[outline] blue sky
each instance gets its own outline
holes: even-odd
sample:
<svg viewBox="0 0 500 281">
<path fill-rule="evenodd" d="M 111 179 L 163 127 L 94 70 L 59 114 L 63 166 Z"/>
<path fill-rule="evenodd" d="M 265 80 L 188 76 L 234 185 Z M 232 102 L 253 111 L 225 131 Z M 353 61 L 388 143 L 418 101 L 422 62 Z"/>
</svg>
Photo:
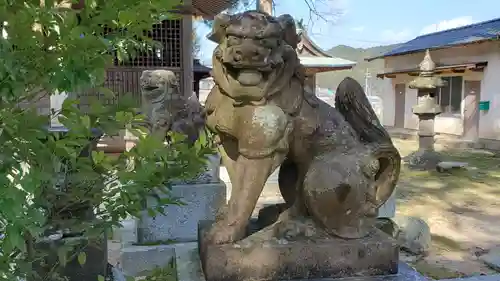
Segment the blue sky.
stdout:
<svg viewBox="0 0 500 281">
<path fill-rule="evenodd" d="M 368 0 L 309 0 L 316 3 L 323 19 L 315 15 L 310 15 L 310 10 L 304 0 L 275 0 L 275 15 L 289 13 L 297 19 L 302 18 L 307 25 L 309 34 L 318 45 L 325 49 L 341 44 L 357 47 L 368 47 L 403 42 L 410 40 L 422 34 L 443 30 L 500 17 L 500 1 L 488 0 L 421 0 L 417 1 L 385 0 L 380 1 Z M 204 63 L 209 63 L 210 58 L 214 45 L 204 38 L 210 30 L 200 23 L 196 24 L 198 34 L 203 37 L 200 57 Z"/>
</svg>

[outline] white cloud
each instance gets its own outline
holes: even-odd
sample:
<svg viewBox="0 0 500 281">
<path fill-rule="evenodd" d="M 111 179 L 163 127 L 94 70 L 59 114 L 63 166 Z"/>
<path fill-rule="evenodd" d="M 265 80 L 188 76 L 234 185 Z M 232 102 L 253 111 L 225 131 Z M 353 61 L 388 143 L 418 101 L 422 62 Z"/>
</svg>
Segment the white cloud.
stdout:
<svg viewBox="0 0 500 281">
<path fill-rule="evenodd" d="M 351 28 L 352 31 L 357 32 L 361 32 L 365 30 L 365 26 L 359 26 Z"/>
<path fill-rule="evenodd" d="M 403 30 L 398 31 L 390 30 L 384 30 L 381 34 L 381 41 L 386 42 L 389 44 L 399 43 L 407 41 L 412 38 L 412 33 L 409 29 L 405 29 Z"/>
<path fill-rule="evenodd" d="M 446 30 L 455 28 L 471 24 L 475 22 L 472 18 L 471 16 L 461 16 L 463 17 L 459 17 L 448 20 L 444 20 L 438 23 L 433 24 L 426 26 L 421 30 L 420 35 Z"/>
</svg>

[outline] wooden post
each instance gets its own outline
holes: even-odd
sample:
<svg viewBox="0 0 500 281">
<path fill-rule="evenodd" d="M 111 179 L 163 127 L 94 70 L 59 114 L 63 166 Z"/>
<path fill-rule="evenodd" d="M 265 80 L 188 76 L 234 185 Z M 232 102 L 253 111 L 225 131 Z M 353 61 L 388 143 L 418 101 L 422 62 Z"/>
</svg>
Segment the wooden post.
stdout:
<svg viewBox="0 0 500 281">
<path fill-rule="evenodd" d="M 193 28 L 193 20 L 191 14 L 183 15 L 182 22 L 182 34 L 181 43 L 182 49 L 181 75 L 182 91 L 184 95 L 191 96 L 193 92 L 193 44 L 192 40 Z M 193 5 L 191 0 L 184 0 L 184 5 L 189 6 Z"/>
</svg>

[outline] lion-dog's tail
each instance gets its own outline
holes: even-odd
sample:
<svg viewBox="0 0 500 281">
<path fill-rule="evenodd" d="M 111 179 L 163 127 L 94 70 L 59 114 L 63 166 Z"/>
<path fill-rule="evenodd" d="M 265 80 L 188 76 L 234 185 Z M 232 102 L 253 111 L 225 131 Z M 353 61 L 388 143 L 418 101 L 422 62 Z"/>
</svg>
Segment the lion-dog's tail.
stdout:
<svg viewBox="0 0 500 281">
<path fill-rule="evenodd" d="M 361 85 L 354 79 L 347 77 L 339 84 L 336 92 L 335 103 L 335 108 L 343 115 L 345 119 L 357 133 L 361 142 L 365 143 L 370 148 L 372 157 L 379 160 L 379 168 L 375 177 L 376 197 L 377 205 L 381 205 L 389 198 L 393 191 L 399 177 L 401 161 L 401 157 L 398 151 L 393 144 L 389 135 L 376 115 Z"/>
</svg>

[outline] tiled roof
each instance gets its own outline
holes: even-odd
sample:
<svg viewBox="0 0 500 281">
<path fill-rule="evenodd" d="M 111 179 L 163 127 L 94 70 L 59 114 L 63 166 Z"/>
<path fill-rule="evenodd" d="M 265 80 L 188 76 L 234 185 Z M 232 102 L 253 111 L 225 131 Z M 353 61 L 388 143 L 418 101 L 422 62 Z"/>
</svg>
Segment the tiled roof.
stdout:
<svg viewBox="0 0 500 281">
<path fill-rule="evenodd" d="M 190 13 L 195 16 L 200 16 L 206 18 L 211 18 L 223 11 L 233 6 L 237 3 L 237 0 L 208 0 L 210 1 L 202 0 L 191 0 L 192 4 L 189 6 L 184 6 L 183 10 L 186 13 Z"/>
<path fill-rule="evenodd" d="M 422 51 L 428 49 L 438 49 L 474 43 L 489 40 L 496 40 L 500 38 L 500 18 L 452 29 L 419 36 L 414 39 L 400 45 L 394 49 L 388 52 L 378 56 L 366 59 L 369 61 L 380 58 L 399 55 L 407 54 Z"/>
<path fill-rule="evenodd" d="M 350 67 L 354 66 L 357 62 L 350 61 L 345 59 L 333 57 L 321 57 L 303 56 L 299 56 L 300 61 L 303 66 L 308 67 L 329 67 L 333 68 Z"/>
<path fill-rule="evenodd" d="M 297 29 L 297 35 L 299 36 L 300 40 L 300 41 L 299 45 L 303 46 L 297 47 L 302 48 L 304 47 L 303 45 L 309 45 L 308 49 L 311 51 L 314 56 L 321 57 L 331 57 L 330 55 L 326 53 L 323 49 L 314 43 L 312 39 L 308 36 L 307 31 L 302 29 Z"/>
</svg>

